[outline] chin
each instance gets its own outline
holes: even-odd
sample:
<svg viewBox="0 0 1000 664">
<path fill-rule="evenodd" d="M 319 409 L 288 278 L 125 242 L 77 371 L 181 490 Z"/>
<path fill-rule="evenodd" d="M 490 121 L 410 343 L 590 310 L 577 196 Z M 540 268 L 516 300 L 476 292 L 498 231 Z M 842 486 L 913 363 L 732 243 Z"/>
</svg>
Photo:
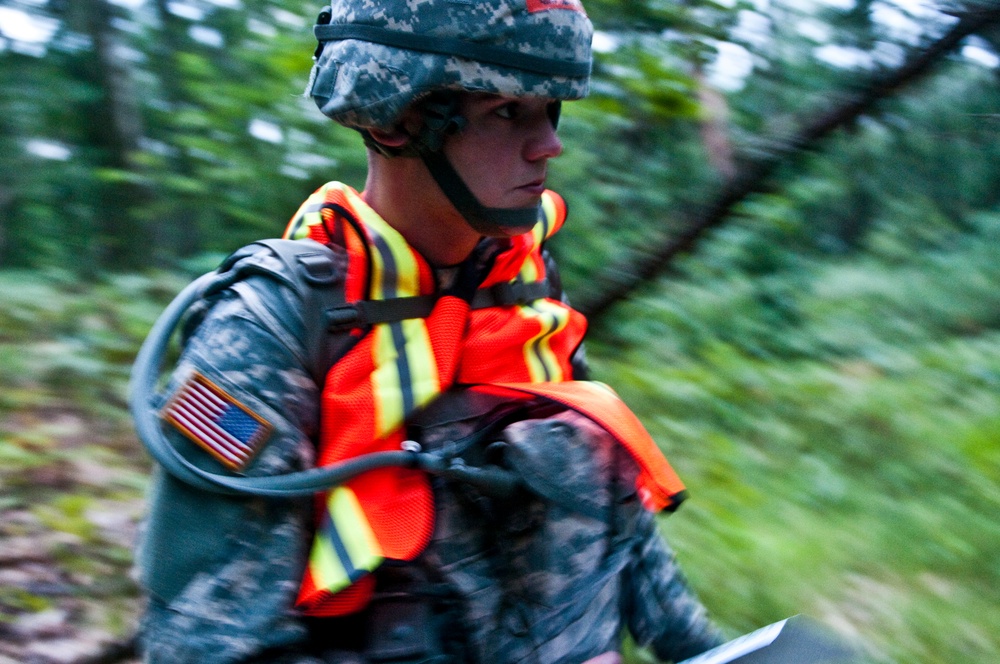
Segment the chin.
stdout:
<svg viewBox="0 0 1000 664">
<path fill-rule="evenodd" d="M 515 237 L 529 232 L 534 228 L 533 224 L 528 226 L 519 226 L 498 228 L 495 233 L 490 233 L 490 236 L 495 237 Z"/>
</svg>

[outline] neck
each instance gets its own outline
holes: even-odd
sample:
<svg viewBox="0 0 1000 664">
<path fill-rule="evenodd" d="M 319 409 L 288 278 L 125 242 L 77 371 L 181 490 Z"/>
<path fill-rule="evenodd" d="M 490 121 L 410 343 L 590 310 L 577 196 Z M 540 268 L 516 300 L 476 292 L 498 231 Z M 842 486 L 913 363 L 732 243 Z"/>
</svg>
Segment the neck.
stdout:
<svg viewBox="0 0 1000 664">
<path fill-rule="evenodd" d="M 439 189 L 420 159 L 403 157 L 388 158 L 370 153 L 368 175 L 363 196 L 365 202 L 406 239 L 409 244 L 434 266 L 446 266 L 459 264 L 471 254 L 481 237 L 479 233 L 473 230 Z"/>
</svg>

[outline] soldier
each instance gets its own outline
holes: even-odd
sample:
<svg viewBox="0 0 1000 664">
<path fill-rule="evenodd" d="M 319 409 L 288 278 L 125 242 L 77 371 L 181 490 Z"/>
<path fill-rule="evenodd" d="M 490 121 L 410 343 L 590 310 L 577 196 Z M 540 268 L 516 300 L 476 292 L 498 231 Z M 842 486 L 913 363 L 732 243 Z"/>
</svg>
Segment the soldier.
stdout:
<svg viewBox="0 0 1000 664">
<path fill-rule="evenodd" d="M 518 476 L 518 488 L 466 484 L 411 468 L 376 468 L 362 474 L 318 499 L 222 494 L 158 468 L 150 495 L 150 512 L 137 561 L 148 604 L 140 636 L 146 662 L 216 664 L 354 662 L 616 662 L 623 628 L 665 660 L 680 661 L 723 641 L 685 582 L 656 528 L 653 512 L 679 503 L 683 488 L 637 421 L 607 389 L 585 381 L 581 344 L 586 321 L 564 301 L 554 267 L 542 245 L 565 221 L 565 203 L 545 186 L 548 162 L 563 151 L 556 130 L 561 103 L 587 94 L 592 27 L 578 0 L 337 0 L 319 16 L 316 60 L 308 90 L 324 115 L 361 132 L 368 149 L 369 171 L 363 194 L 341 183 L 327 183 L 304 203 L 285 231 L 294 245 L 252 246 L 236 253 L 220 269 L 222 287 L 212 288 L 186 322 L 183 352 L 156 413 L 159 431 L 190 472 L 264 479 L 369 454 L 401 449 L 436 453 L 455 472 L 470 474 L 469 466 L 502 466 Z"/>
</svg>

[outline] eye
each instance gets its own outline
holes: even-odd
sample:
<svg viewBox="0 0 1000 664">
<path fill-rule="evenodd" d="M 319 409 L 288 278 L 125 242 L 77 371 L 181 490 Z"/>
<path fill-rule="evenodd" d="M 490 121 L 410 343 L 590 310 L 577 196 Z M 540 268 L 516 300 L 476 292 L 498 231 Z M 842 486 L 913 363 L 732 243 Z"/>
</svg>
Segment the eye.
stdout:
<svg viewBox="0 0 1000 664">
<path fill-rule="evenodd" d="M 494 109 L 494 114 L 501 118 L 509 120 L 513 120 L 518 118 L 520 114 L 519 111 L 519 106 L 517 102 L 510 102 L 503 104 Z"/>
</svg>

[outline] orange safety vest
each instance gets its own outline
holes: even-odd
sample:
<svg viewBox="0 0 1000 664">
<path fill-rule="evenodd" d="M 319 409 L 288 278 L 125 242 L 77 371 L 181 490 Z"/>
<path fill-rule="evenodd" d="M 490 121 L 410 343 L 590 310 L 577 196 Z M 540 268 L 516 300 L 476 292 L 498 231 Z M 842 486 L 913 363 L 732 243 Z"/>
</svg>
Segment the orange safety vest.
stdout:
<svg viewBox="0 0 1000 664">
<path fill-rule="evenodd" d="M 467 301 L 443 294 L 427 317 L 374 324 L 370 331 L 354 330 L 361 340 L 328 371 L 321 399 L 319 465 L 327 465 L 372 452 L 398 450 L 404 439 L 406 419 L 453 386 L 465 386 L 513 400 L 543 397 L 583 413 L 615 436 L 632 454 L 641 468 L 636 487 L 645 507 L 656 511 L 678 503 L 685 488 L 636 417 L 607 386 L 572 379 L 571 358 L 587 330 L 584 316 L 559 300 L 544 297 L 525 304 L 471 310 Z M 430 485 L 424 472 L 402 468 L 372 470 L 327 493 L 318 509 L 317 532 L 296 605 L 305 613 L 316 616 L 344 615 L 364 608 L 374 588 L 373 572 L 384 559 L 412 560 L 425 548 L 433 533 L 434 506 Z M 432 269 L 423 258 L 350 187 L 336 182 L 324 185 L 305 202 L 290 223 L 284 237 L 336 243 L 347 250 L 348 264 L 344 287 L 347 303 L 431 295 L 436 287 Z M 480 288 L 517 282 L 530 283 L 546 278 L 541 244 L 560 229 L 566 218 L 565 202 L 556 193 L 545 191 L 538 222 L 531 232 L 509 239 L 507 248 L 498 254 Z"/>
</svg>

